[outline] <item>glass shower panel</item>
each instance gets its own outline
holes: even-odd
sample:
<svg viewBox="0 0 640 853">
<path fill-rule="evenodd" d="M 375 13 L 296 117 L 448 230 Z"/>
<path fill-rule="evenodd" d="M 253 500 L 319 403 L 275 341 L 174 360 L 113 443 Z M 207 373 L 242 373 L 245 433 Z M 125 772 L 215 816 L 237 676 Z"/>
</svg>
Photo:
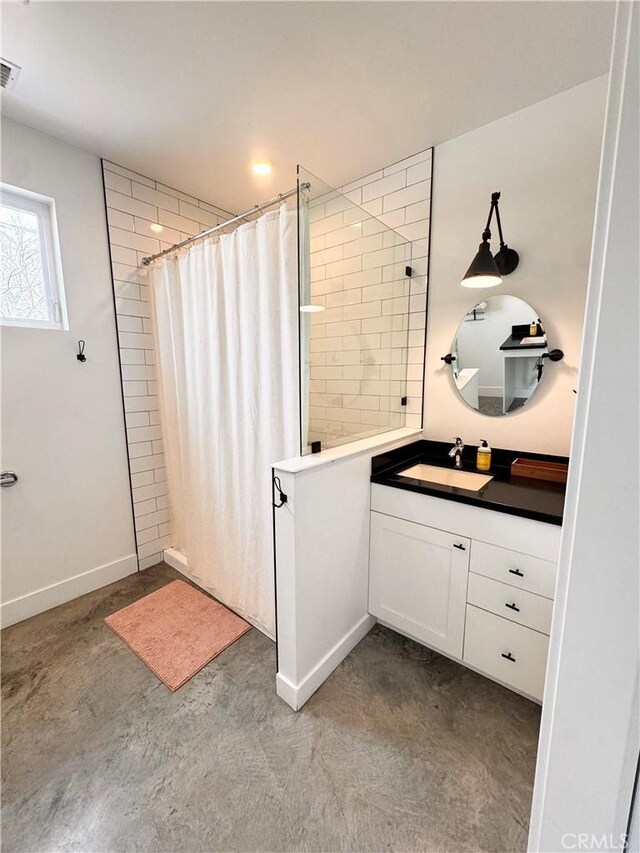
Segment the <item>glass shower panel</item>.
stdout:
<svg viewBox="0 0 640 853">
<path fill-rule="evenodd" d="M 411 243 L 342 193 L 298 166 L 300 340 L 301 454 L 314 452 L 405 426 L 406 415 Z"/>
</svg>

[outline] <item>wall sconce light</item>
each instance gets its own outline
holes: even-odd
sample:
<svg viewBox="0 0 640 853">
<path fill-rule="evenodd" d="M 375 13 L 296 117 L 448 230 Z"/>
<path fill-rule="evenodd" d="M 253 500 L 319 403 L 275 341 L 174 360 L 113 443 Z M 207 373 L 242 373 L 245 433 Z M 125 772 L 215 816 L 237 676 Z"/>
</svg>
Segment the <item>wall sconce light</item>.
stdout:
<svg viewBox="0 0 640 853">
<path fill-rule="evenodd" d="M 482 242 L 476 255 L 461 282 L 462 286 L 472 288 L 486 288 L 496 286 L 502 283 L 502 277 L 511 273 L 517 268 L 519 261 L 519 255 L 504 242 L 498 205 L 500 197 L 500 192 L 493 192 L 491 198 L 491 204 L 488 219 L 482 237 Z M 491 238 L 490 225 L 495 209 L 500 241 L 500 248 L 494 257 L 491 253 L 489 242 Z"/>
</svg>

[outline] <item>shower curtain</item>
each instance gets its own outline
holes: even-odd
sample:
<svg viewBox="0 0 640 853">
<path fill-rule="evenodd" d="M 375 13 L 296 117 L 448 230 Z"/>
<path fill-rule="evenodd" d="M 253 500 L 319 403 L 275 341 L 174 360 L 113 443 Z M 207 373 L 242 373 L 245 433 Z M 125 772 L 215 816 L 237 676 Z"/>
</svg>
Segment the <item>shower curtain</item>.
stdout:
<svg viewBox="0 0 640 853">
<path fill-rule="evenodd" d="M 211 238 L 178 255 L 165 258 L 151 268 L 151 296 L 157 353 L 161 420 L 173 525 L 174 546 L 187 558 L 189 574 L 210 593 L 272 637 L 275 631 L 271 490 L 271 463 L 297 454 L 299 431 L 298 394 L 298 309 L 296 279 L 296 210 L 284 205 L 220 238 Z"/>
</svg>

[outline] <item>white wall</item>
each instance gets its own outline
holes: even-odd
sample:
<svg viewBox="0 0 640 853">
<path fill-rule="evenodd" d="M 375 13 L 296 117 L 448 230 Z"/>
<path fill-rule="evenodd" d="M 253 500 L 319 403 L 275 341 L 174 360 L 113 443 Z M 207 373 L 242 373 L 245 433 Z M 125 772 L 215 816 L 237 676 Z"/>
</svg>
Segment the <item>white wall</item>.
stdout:
<svg viewBox="0 0 640 853">
<path fill-rule="evenodd" d="M 162 561 L 162 551 L 173 545 L 160 420 L 154 347 L 146 269 L 142 264 L 142 259 L 228 219 L 230 214 L 193 197 L 105 160 L 103 166 L 110 243 L 126 416 L 127 443 L 130 462 L 137 545 L 140 569 Z M 151 229 L 151 225 L 163 227 L 160 232 Z"/>
<path fill-rule="evenodd" d="M 471 444 L 485 436 L 493 446 L 559 454 L 568 454 L 578 372 L 583 318 L 607 80 L 600 77 L 436 147 L 433 171 L 433 212 L 427 341 L 427 362 L 425 392 L 425 436 L 442 441 L 460 435 Z M 503 418 L 489 418 L 469 409 L 455 392 L 449 368 L 439 359 L 450 351 L 458 324 L 472 304 L 498 292 L 521 297 L 534 308 L 546 328 L 550 347 L 564 349 L 566 359 L 550 366 L 543 384 L 526 407 Z M 492 191 L 502 192 L 500 206 L 506 242 L 520 253 L 520 266 L 498 289 L 470 290 L 458 284 L 477 250 L 488 213 Z M 494 222 L 492 248 L 497 252 L 497 229 Z"/>
<path fill-rule="evenodd" d="M 3 466 L 16 469 L 21 480 L 3 495 L 3 537 L 2 614 L 5 625 L 41 611 L 137 570 L 132 518 L 105 211 L 99 158 L 4 118 L 2 122 L 2 180 L 8 183 L 55 199 L 69 322 L 69 331 L 2 327 L 2 364 Z M 86 364 L 76 361 L 77 339 L 86 340 Z"/>
<path fill-rule="evenodd" d="M 620 3 L 618 9 L 586 315 L 582 374 L 580 378 L 558 577 L 529 840 L 530 851 L 584 850 L 624 850 L 621 835 L 626 832 L 640 747 L 640 575 L 640 444 L 638 319 L 640 311 L 638 235 L 640 231 L 639 89 L 640 8 L 637 3 Z"/>
</svg>

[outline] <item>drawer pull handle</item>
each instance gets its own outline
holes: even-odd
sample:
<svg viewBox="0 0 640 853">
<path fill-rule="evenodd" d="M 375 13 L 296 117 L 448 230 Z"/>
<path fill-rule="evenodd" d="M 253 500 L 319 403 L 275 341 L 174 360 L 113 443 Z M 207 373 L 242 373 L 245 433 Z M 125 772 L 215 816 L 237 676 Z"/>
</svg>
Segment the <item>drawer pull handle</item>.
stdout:
<svg viewBox="0 0 640 853">
<path fill-rule="evenodd" d="M 524 577 L 524 573 L 522 573 L 519 569 L 515 568 L 517 569 L 509 569 L 508 571 L 513 574 L 519 577 Z"/>
<path fill-rule="evenodd" d="M 514 603 L 508 604 L 510 603 L 505 603 L 505 607 L 509 608 L 515 611 L 516 612 L 520 612 L 520 608 Z"/>
<path fill-rule="evenodd" d="M 517 660 L 511 655 L 510 651 L 509 653 L 502 653 L 501 656 L 506 659 L 512 662 L 514 662 Z"/>
<path fill-rule="evenodd" d="M 466 550 L 465 546 L 464 546 L 461 544 L 454 544 L 453 547 L 458 549 L 461 550 Z"/>
</svg>

